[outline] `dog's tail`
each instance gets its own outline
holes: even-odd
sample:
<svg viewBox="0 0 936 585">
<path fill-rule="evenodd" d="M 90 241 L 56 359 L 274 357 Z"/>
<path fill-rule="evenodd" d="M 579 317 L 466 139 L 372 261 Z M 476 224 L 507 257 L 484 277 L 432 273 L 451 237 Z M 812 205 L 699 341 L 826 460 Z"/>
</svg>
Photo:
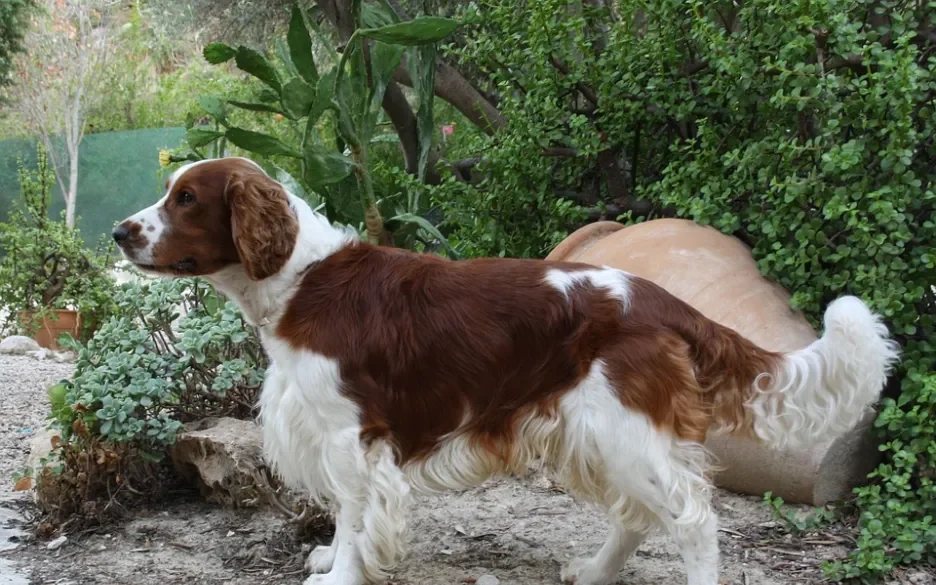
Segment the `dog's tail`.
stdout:
<svg viewBox="0 0 936 585">
<path fill-rule="evenodd" d="M 898 345 L 889 338 L 886 326 L 859 298 L 841 297 L 828 306 L 824 316 L 824 332 L 821 338 L 801 350 L 783 354 L 764 350 L 729 328 L 719 325 L 691 309 L 689 319 L 684 312 L 680 318 L 668 319 L 667 326 L 677 331 L 692 347 L 696 379 L 703 388 L 711 393 L 715 426 L 729 432 L 750 434 L 765 444 L 776 448 L 809 444 L 844 433 L 856 425 L 870 405 L 876 402 L 884 388 L 890 371 L 898 358 Z"/>
</svg>

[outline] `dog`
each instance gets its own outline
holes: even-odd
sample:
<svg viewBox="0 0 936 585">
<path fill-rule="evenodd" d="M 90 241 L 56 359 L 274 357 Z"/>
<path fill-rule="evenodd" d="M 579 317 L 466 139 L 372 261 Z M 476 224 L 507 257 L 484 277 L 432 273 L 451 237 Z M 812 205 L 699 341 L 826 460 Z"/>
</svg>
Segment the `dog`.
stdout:
<svg viewBox="0 0 936 585">
<path fill-rule="evenodd" d="M 823 336 L 804 349 L 784 354 L 767 351 L 709 319 L 653 283 L 620 270 L 579 264 L 513 259 L 452 260 L 364 243 L 354 230 L 333 225 L 248 159 L 232 157 L 189 163 L 171 174 L 162 199 L 119 224 L 112 234 L 125 258 L 146 273 L 166 277 L 203 277 L 239 305 L 247 322 L 257 328 L 271 361 L 259 400 L 265 455 L 288 486 L 305 489 L 333 508 L 337 522 L 334 541 L 309 553 L 307 585 L 360 585 L 383 581 L 403 555 L 411 490 L 429 493 L 470 488 L 496 476 L 542 469 L 573 493 L 607 510 L 611 536 L 594 556 L 574 560 L 562 569 L 561 580 L 574 585 L 610 585 L 651 528 L 664 526 L 681 549 L 689 585 L 718 585 L 717 521 L 710 499 L 712 466 L 703 444 L 708 432 L 739 433 L 777 448 L 811 443 L 849 431 L 880 395 L 899 351 L 879 317 L 856 297 L 841 297 L 826 307 Z"/>
</svg>

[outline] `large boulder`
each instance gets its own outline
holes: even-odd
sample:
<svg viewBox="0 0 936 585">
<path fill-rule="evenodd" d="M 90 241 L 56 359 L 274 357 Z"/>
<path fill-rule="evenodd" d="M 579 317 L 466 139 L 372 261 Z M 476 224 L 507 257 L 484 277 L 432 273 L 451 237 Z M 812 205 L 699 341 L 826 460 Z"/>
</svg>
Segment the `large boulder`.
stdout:
<svg viewBox="0 0 936 585">
<path fill-rule="evenodd" d="M 302 523 L 317 521 L 321 511 L 308 504 L 308 494 L 287 490 L 269 468 L 263 456 L 261 427 L 256 422 L 223 417 L 204 419 L 187 424 L 170 450 L 170 458 L 180 475 L 199 487 L 204 497 L 209 501 L 235 508 L 269 505 L 290 519 Z"/>
<path fill-rule="evenodd" d="M 802 314 L 791 309 L 788 292 L 761 275 L 748 247 L 737 239 L 687 220 L 659 219 L 626 227 L 614 222 L 601 222 L 587 226 L 573 233 L 552 252 L 547 259 L 579 262 L 622 269 L 652 281 L 715 321 L 737 331 L 763 348 L 776 351 L 792 351 L 806 346 L 817 338 L 817 334 Z M 748 439 L 729 436 L 710 437 L 706 444 L 722 468 L 715 476 L 716 485 L 733 491 L 757 495 L 770 491 L 790 502 L 820 505 L 839 498 L 863 481 L 880 459 L 869 431 L 874 418 L 871 414 L 847 435 L 802 449 L 772 450 Z"/>
<path fill-rule="evenodd" d="M 187 424 L 170 450 L 170 456 L 176 469 L 182 476 L 198 486 L 206 500 L 236 508 L 251 507 L 264 502 L 263 491 L 265 487 L 262 478 L 267 469 L 262 454 L 262 436 L 260 427 L 253 422 L 229 418 L 209 418 Z"/>
<path fill-rule="evenodd" d="M 0 354 L 15 355 L 26 355 L 40 350 L 41 348 L 37 342 L 29 337 L 15 335 L 6 338 L 0 341 Z"/>
</svg>

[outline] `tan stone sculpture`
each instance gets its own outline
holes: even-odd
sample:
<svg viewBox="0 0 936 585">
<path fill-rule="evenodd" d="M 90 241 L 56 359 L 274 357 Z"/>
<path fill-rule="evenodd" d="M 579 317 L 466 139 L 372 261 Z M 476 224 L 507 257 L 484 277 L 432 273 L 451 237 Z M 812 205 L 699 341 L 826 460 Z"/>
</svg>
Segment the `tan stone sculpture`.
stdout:
<svg viewBox="0 0 936 585">
<path fill-rule="evenodd" d="M 777 351 L 790 351 L 804 347 L 818 337 L 803 315 L 790 309 L 788 292 L 761 275 L 749 249 L 737 239 L 687 220 L 660 219 L 625 227 L 617 222 L 598 222 L 581 228 L 557 246 L 546 259 L 579 262 L 621 269 L 653 281 L 715 321 L 732 328 L 764 348 Z M 877 463 L 877 451 L 868 429 L 875 418 L 871 415 L 845 436 L 801 450 L 771 450 L 750 440 L 734 437 L 710 437 L 706 443 L 723 469 L 714 478 L 718 486 L 737 492 L 758 495 L 770 491 L 790 502 L 820 505 L 839 498 L 864 479 Z"/>
</svg>

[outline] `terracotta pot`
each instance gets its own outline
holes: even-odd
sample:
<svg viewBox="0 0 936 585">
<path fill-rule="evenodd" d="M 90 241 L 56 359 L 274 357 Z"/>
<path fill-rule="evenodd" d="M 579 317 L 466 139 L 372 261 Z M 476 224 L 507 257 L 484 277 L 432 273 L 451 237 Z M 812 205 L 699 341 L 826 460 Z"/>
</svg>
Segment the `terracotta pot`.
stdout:
<svg viewBox="0 0 936 585">
<path fill-rule="evenodd" d="M 51 311 L 52 315 L 39 318 L 34 311 L 27 311 L 20 313 L 20 319 L 25 323 L 30 324 L 37 323 L 38 329 L 32 338 L 42 347 L 55 350 L 60 349 L 57 342 L 58 336 L 64 333 L 70 334 L 73 338 L 78 339 L 80 332 L 81 322 L 80 315 L 77 311 L 71 310 L 56 309 Z"/>
<path fill-rule="evenodd" d="M 792 351 L 806 346 L 817 338 L 816 333 L 802 314 L 789 308 L 789 292 L 761 275 L 748 247 L 737 239 L 687 220 L 659 219 L 629 226 L 606 221 L 581 228 L 557 246 L 546 260 L 578 262 L 621 269 L 654 282 L 720 324 L 730 327 L 765 349 L 777 351 Z M 717 485 L 736 491 L 758 495 L 771 491 L 789 501 L 818 505 L 841 496 L 866 477 L 879 459 L 868 431 L 873 415 L 851 432 L 836 440 L 801 450 L 772 451 L 752 441 L 731 437 L 710 437 L 706 445 L 717 457 L 722 468 L 715 478 Z"/>
</svg>

